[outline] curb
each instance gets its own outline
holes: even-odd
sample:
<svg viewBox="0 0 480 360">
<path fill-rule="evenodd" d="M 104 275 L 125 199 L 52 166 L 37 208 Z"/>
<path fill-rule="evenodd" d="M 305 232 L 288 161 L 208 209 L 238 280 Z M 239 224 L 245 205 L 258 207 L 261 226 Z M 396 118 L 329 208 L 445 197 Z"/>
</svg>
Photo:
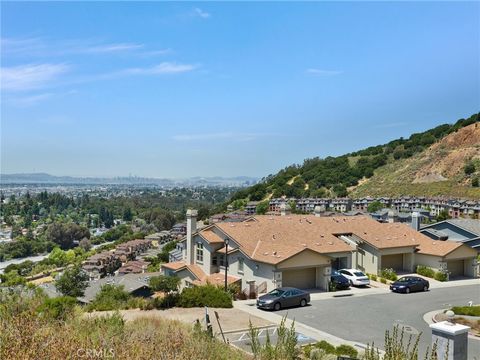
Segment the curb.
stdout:
<svg viewBox="0 0 480 360">
<path fill-rule="evenodd" d="M 435 310 L 424 314 L 423 318 L 426 323 L 430 325 L 438 322 L 435 318 L 435 314 L 436 315 L 443 312 L 445 310 L 449 310 L 447 309 L 443 309 L 439 310 Z M 468 338 L 480 341 L 480 336 L 475 335 L 475 334 L 470 331 L 468 333 Z"/>
</svg>

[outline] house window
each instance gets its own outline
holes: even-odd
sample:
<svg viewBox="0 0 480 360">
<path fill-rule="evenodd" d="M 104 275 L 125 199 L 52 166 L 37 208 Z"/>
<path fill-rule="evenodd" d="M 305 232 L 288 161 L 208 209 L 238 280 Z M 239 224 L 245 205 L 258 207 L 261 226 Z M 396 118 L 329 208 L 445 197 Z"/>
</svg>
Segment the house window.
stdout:
<svg viewBox="0 0 480 360">
<path fill-rule="evenodd" d="M 217 256 L 215 255 L 216 256 L 212 256 L 212 264 L 213 266 L 217 266 Z"/>
<path fill-rule="evenodd" d="M 239 273 L 243 273 L 244 271 L 244 259 L 242 258 L 238 258 L 238 271 Z"/>
<path fill-rule="evenodd" d="M 219 255 L 218 257 L 219 265 L 223 267 L 225 264 L 225 256 L 223 255 Z"/>
<path fill-rule="evenodd" d="M 201 243 L 197 243 L 196 252 L 196 258 L 197 262 L 199 262 L 203 263 L 203 244 Z"/>
</svg>

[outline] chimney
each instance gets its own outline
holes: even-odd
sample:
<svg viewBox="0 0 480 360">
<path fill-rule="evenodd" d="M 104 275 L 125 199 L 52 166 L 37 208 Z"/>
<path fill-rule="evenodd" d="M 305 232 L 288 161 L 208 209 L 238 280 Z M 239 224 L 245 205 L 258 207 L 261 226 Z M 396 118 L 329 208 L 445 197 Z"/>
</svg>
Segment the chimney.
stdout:
<svg viewBox="0 0 480 360">
<path fill-rule="evenodd" d="M 188 209 L 186 215 L 187 221 L 186 250 L 186 254 L 187 258 L 186 260 L 187 264 L 194 264 L 194 251 L 193 234 L 196 230 L 196 226 L 198 211 L 192 209 Z"/>
<path fill-rule="evenodd" d="M 388 213 L 388 223 L 393 223 L 397 221 L 397 217 L 394 210 L 389 210 Z"/>
<path fill-rule="evenodd" d="M 418 212 L 413 212 L 412 215 L 412 219 L 411 226 L 414 230 L 418 231 L 420 230 L 421 218 L 420 213 Z"/>
</svg>

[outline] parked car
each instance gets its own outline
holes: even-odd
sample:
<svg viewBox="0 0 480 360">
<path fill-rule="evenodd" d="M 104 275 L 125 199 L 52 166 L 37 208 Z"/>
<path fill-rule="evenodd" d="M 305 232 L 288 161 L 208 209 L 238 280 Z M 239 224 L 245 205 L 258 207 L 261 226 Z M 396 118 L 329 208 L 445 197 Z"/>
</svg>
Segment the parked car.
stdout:
<svg viewBox="0 0 480 360">
<path fill-rule="evenodd" d="M 400 278 L 396 281 L 390 285 L 390 290 L 393 292 L 401 292 L 408 293 L 416 291 L 428 291 L 429 287 L 429 282 L 421 277 L 413 276 L 405 276 Z"/>
<path fill-rule="evenodd" d="M 370 285 L 370 281 L 368 277 L 362 271 L 355 269 L 343 269 L 339 270 L 339 274 L 340 273 L 349 280 L 351 286 L 365 286 Z"/>
<path fill-rule="evenodd" d="M 331 278 L 330 280 L 337 290 L 344 290 L 349 288 L 350 284 L 349 280 L 338 271 L 332 271 Z"/>
<path fill-rule="evenodd" d="M 273 290 L 266 294 L 259 297 L 256 304 L 258 308 L 274 310 L 278 311 L 283 308 L 295 306 L 306 306 L 310 301 L 310 294 L 306 291 L 291 287 L 282 287 Z"/>
</svg>

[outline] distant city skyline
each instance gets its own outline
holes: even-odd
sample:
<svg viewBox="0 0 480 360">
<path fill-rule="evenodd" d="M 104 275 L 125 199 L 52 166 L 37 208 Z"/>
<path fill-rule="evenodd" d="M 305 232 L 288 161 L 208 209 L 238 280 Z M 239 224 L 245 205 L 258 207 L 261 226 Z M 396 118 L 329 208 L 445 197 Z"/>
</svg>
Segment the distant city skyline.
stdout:
<svg viewBox="0 0 480 360">
<path fill-rule="evenodd" d="M 247 176 L 261 178 L 307 158 L 341 155 L 467 117 L 479 111 L 480 87 L 480 33 L 480 2 L 350 2 L 266 3 L 48 2 L 1 2 L 1 174 L 46 173 L 57 176 L 112 177 L 132 175 L 155 178 L 224 177 Z"/>
</svg>

